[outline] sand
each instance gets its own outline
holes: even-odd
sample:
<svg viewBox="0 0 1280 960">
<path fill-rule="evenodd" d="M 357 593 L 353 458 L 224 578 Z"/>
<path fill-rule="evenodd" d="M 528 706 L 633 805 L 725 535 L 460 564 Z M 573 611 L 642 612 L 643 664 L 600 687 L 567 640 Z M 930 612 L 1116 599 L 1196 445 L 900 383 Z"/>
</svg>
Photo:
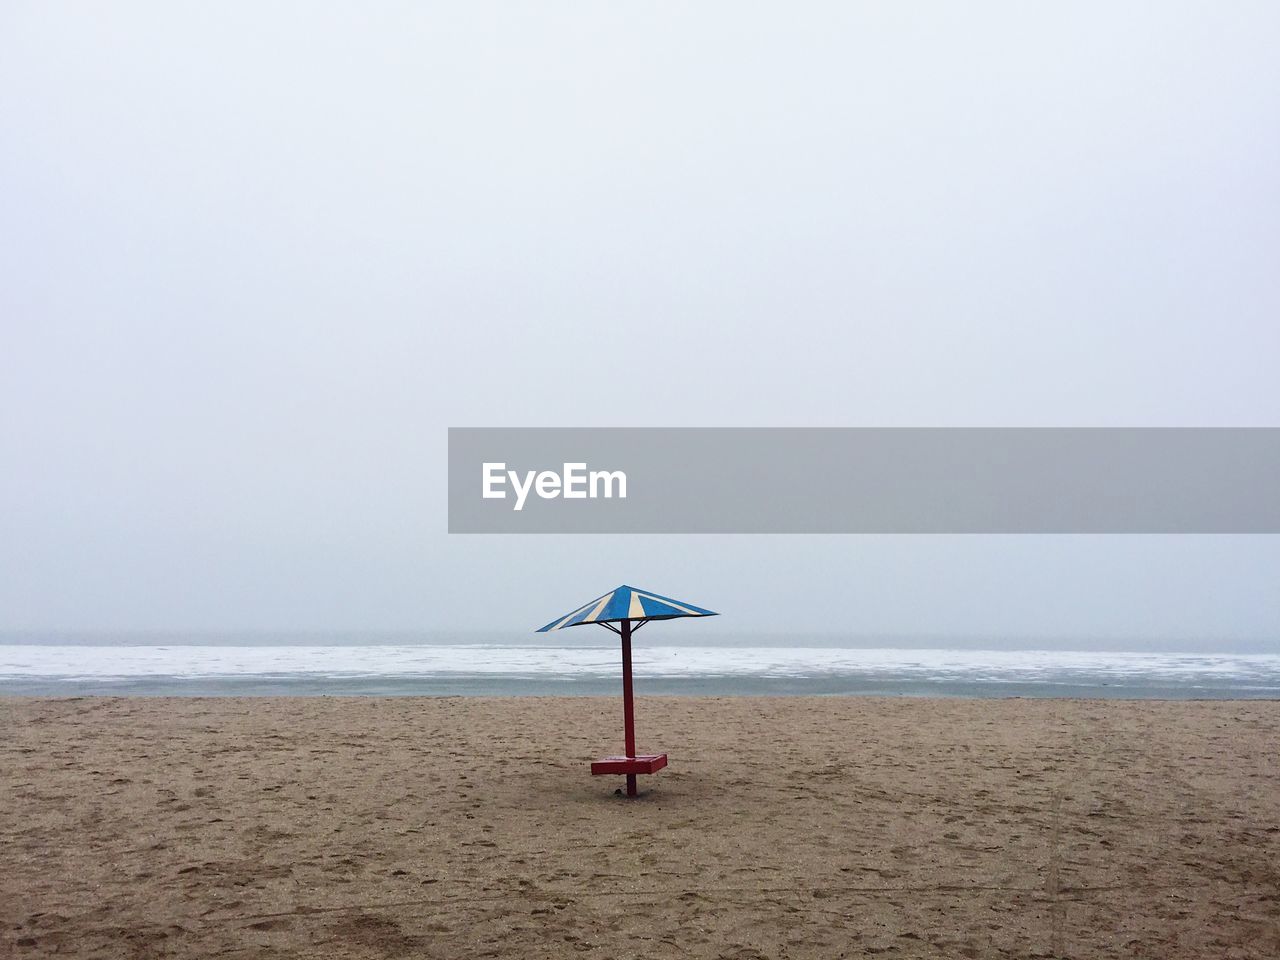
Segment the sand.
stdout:
<svg viewBox="0 0 1280 960">
<path fill-rule="evenodd" d="M 7 957 L 887 957 L 1279 957 L 1280 942 L 1280 703 L 820 698 L 641 699 L 639 747 L 670 752 L 671 767 L 641 781 L 642 796 L 632 801 L 613 795 L 622 778 L 591 778 L 588 762 L 618 747 L 619 702 L 607 699 L 0 699 L 0 955 Z"/>
</svg>

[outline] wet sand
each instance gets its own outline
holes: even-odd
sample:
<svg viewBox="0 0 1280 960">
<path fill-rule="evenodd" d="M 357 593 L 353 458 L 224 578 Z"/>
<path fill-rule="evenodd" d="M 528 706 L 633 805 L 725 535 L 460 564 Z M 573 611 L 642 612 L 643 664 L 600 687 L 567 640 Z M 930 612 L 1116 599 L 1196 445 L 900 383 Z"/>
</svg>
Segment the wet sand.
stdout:
<svg viewBox="0 0 1280 960">
<path fill-rule="evenodd" d="M 619 750 L 620 704 L 612 699 L 518 698 L 496 699 L 0 699 L 0 955 L 18 957 L 813 957 L 1278 957 L 1280 947 L 1280 703 L 826 698 L 641 698 L 638 702 L 639 748 L 670 753 L 669 769 L 641 780 L 642 796 L 632 801 L 613 795 L 622 778 L 591 778 L 589 760 Z"/>
</svg>

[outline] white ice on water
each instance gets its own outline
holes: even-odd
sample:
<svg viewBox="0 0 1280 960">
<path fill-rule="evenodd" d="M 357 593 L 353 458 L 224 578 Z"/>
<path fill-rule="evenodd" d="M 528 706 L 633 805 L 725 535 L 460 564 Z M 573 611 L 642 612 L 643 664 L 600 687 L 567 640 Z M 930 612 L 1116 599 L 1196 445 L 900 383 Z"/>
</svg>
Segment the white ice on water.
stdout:
<svg viewBox="0 0 1280 960">
<path fill-rule="evenodd" d="M 205 679 L 230 678 L 456 678 L 461 677 L 579 679 L 616 676 L 620 667 L 617 647 L 570 647 L 519 645 L 186 646 L 115 645 L 0 645 L 0 681 L 41 679 L 110 681 L 150 677 Z M 644 646 L 635 651 L 636 674 L 648 678 L 818 678 L 838 675 L 947 682 L 1047 682 L 1065 675 L 1088 675 L 1093 682 L 1224 682 L 1253 686 L 1280 686 L 1280 655 L 916 649 L 866 649 L 819 647 L 728 647 Z"/>
</svg>

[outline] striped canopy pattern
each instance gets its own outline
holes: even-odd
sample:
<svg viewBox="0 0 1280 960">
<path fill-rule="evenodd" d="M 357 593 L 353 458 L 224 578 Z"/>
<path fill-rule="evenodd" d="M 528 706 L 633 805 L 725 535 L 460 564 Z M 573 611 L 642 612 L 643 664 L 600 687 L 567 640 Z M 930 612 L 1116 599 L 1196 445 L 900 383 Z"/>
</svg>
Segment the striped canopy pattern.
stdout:
<svg viewBox="0 0 1280 960">
<path fill-rule="evenodd" d="M 634 587 L 623 585 L 542 627 L 537 632 L 547 632 L 584 624 L 599 624 L 619 622 L 625 620 L 651 620 L 690 617 L 717 616 L 715 612 Z"/>
</svg>

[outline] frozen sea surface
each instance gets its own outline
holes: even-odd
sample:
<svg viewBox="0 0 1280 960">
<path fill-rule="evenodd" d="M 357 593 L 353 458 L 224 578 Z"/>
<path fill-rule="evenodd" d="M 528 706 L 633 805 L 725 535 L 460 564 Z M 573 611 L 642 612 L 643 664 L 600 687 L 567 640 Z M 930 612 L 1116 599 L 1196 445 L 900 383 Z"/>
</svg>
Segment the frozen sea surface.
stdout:
<svg viewBox="0 0 1280 960">
<path fill-rule="evenodd" d="M 210 645 L 28 643 L 0 644 L 0 694 L 423 694 L 427 695 L 614 694 L 619 689 L 620 659 L 616 643 L 597 645 L 470 643 Z M 1280 698 L 1280 655 L 1018 650 L 881 649 L 828 646 L 649 646 L 637 643 L 634 656 L 637 690 L 653 694 L 853 694 L 1219 698 Z"/>
</svg>

